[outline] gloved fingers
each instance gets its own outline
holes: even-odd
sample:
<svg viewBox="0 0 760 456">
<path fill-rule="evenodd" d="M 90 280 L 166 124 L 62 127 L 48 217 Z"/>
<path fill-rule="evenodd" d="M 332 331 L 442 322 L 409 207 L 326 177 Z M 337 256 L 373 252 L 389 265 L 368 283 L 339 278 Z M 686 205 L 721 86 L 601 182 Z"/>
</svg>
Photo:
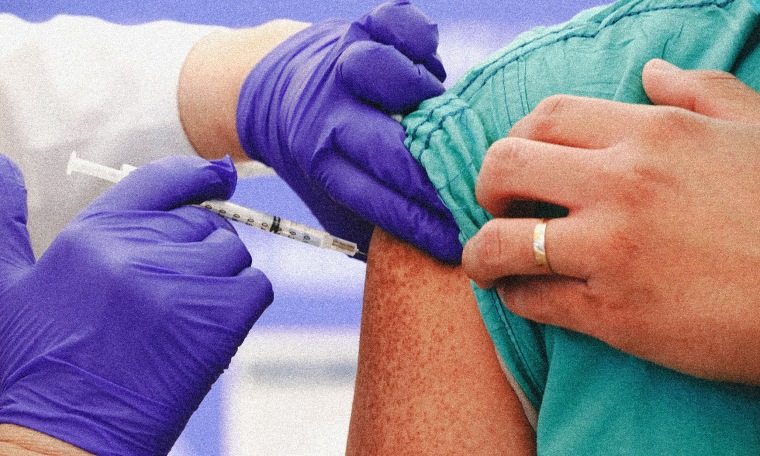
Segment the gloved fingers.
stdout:
<svg viewBox="0 0 760 456">
<path fill-rule="evenodd" d="M 438 53 L 434 53 L 429 55 L 424 59 L 422 59 L 418 62 L 421 64 L 431 73 L 438 79 L 443 83 L 446 79 L 447 75 L 444 65 Z"/>
<path fill-rule="evenodd" d="M 236 339 L 231 342 L 235 348 L 241 343 L 250 329 L 273 300 L 274 296 L 272 286 L 268 278 L 258 269 L 248 267 L 240 271 L 237 275 L 229 277 L 203 277 L 185 276 L 181 278 L 176 289 L 184 298 L 173 301 L 180 303 L 176 311 L 187 318 L 192 325 L 203 324 L 193 332 L 211 333 L 214 328 Z M 216 339 L 213 343 L 218 344 L 222 341 Z"/>
<path fill-rule="evenodd" d="M 306 175 L 299 169 L 287 174 L 287 183 L 310 209 L 317 218 L 324 229 L 334 236 L 356 243 L 360 251 L 366 254 L 374 226 L 365 220 L 360 218 L 348 207 L 338 203 L 329 195 L 310 177 Z M 354 259 L 366 260 L 366 257 L 361 257 L 354 255 Z"/>
<path fill-rule="evenodd" d="M 140 260 L 142 266 L 175 273 L 196 276 L 219 277 L 229 277 L 234 276 L 251 265 L 251 257 L 247 249 L 238 236 L 226 229 L 216 229 L 204 239 L 196 242 L 168 242 L 156 244 L 143 251 L 143 256 Z"/>
<path fill-rule="evenodd" d="M 339 58 L 337 68 L 338 76 L 350 93 L 362 100 L 376 105 L 390 113 L 399 113 L 406 112 L 414 108 L 424 100 L 439 95 L 445 91 L 440 81 L 421 64 L 412 62 L 392 46 L 380 44 L 372 41 L 357 41 L 346 48 Z"/>
<path fill-rule="evenodd" d="M 34 257 L 27 227 L 27 193 L 22 174 L 17 166 L 5 155 L 0 154 L 0 194 L 4 200 L 0 206 L 0 278 L 4 278 L 6 274 L 5 266 L 16 268 L 28 266 L 34 263 Z"/>
<path fill-rule="evenodd" d="M 230 285 L 230 288 L 225 295 L 231 297 L 231 301 L 238 300 L 241 304 L 240 309 L 230 309 L 229 315 L 233 317 L 237 314 L 240 318 L 236 321 L 242 322 L 242 328 L 248 331 L 272 302 L 274 298 L 274 295 L 271 283 L 264 273 L 257 269 L 249 267 L 241 271 L 233 280 L 235 283 Z"/>
<path fill-rule="evenodd" d="M 324 229 L 334 236 L 356 243 L 358 248 L 364 255 L 354 255 L 354 258 L 362 261 L 366 261 L 366 254 L 368 250 L 371 237 L 375 226 L 354 213 L 350 208 L 338 203 L 320 188 L 315 188 L 308 193 L 310 193 L 310 202 L 317 204 L 319 210 L 315 215 Z"/>
<path fill-rule="evenodd" d="M 197 270 L 203 275 L 223 277 L 236 275 L 246 268 L 251 266 L 252 258 L 247 248 L 238 235 L 226 229 L 218 229 L 210 234 L 206 239 L 199 243 L 198 255 L 195 256 L 202 261 Z"/>
<path fill-rule="evenodd" d="M 193 242 L 200 241 L 216 231 L 222 229 L 230 232 L 237 236 L 237 232 L 232 224 L 226 219 L 206 209 L 195 206 L 183 206 L 167 212 L 172 218 L 157 223 L 161 224 L 161 228 L 174 242 Z M 158 213 L 162 215 L 165 213 Z"/>
<path fill-rule="evenodd" d="M 444 207 L 443 211 L 437 207 L 443 207 L 439 198 L 435 196 L 436 205 L 411 199 L 388 187 L 358 168 L 352 168 L 349 163 L 335 163 L 341 159 L 332 153 L 326 161 L 326 168 L 334 172 L 323 176 L 319 180 L 324 187 L 325 192 L 333 197 L 337 202 L 353 209 L 358 216 L 382 228 L 398 238 L 414 245 L 441 260 L 452 263 L 461 261 L 462 246 L 459 240 L 459 230 L 450 212 Z"/>
<path fill-rule="evenodd" d="M 225 219 L 203 208 L 192 206 L 184 206 L 170 211 L 143 211 L 139 210 L 102 212 L 92 216 L 76 219 L 73 223 L 80 225 L 79 229 L 91 230 L 96 227 L 99 231 L 105 231 L 119 234 L 123 238 L 140 239 L 146 242 L 154 241 L 177 242 L 199 242 L 218 229 L 223 229 L 235 233 L 234 227 Z"/>
<path fill-rule="evenodd" d="M 379 216 L 388 222 L 382 227 L 400 239 L 406 241 L 442 261 L 455 264 L 460 263 L 463 248 L 459 239 L 459 229 L 450 214 L 442 214 L 438 211 L 434 211 L 416 202 L 397 197 L 397 201 L 393 203 L 393 198 L 388 198 L 391 202 L 386 206 L 381 208 L 387 212 Z M 391 205 L 397 205 L 396 211 L 392 209 Z"/>
<path fill-rule="evenodd" d="M 438 35 L 438 27 L 423 12 L 406 0 L 395 0 L 384 3 L 356 22 L 360 26 L 366 30 L 373 39 L 381 43 L 393 46 L 416 63 L 421 63 L 442 82 L 446 76 L 443 66 L 437 57 Z"/>
<path fill-rule="evenodd" d="M 146 165 L 135 170 L 93 202 L 83 213 L 89 214 L 101 211 L 124 210 L 169 210 L 185 204 L 197 203 L 212 199 L 228 199 L 233 193 L 238 179 L 232 161 L 228 156 L 220 160 L 208 161 L 199 157 L 181 156 L 172 156 Z"/>
<path fill-rule="evenodd" d="M 443 212 L 447 211 L 441 201 L 435 188 L 422 167 L 414 158 L 404 144 L 405 134 L 400 124 L 391 118 L 367 106 L 357 106 L 350 113 L 342 109 L 343 118 L 334 120 L 333 140 L 331 146 L 338 150 L 319 150 L 313 159 L 311 175 L 321 175 L 320 181 L 336 176 L 345 179 L 352 173 L 354 167 L 362 169 L 385 187 L 392 189 L 406 198 L 422 202 Z M 339 156 L 347 157 L 347 161 Z"/>
</svg>

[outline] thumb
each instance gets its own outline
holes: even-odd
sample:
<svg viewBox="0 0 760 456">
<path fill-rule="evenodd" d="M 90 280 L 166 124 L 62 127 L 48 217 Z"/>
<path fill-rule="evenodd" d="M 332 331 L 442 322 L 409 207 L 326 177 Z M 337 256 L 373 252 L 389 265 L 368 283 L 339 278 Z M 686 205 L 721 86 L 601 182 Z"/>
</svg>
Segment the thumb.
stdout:
<svg viewBox="0 0 760 456">
<path fill-rule="evenodd" d="M 643 84 L 647 95 L 654 104 L 678 107 L 700 114 L 715 118 L 753 124 L 760 124 L 760 94 L 729 73 L 717 70 L 683 70 L 663 60 L 653 59 L 646 64 L 643 71 Z"/>
<path fill-rule="evenodd" d="M 199 157 L 181 156 L 172 156 L 151 163 L 139 168 L 128 175 L 91 204 L 82 215 L 103 211 L 118 210 L 154 210 L 158 211 L 169 210 L 188 204 L 197 204 L 207 200 L 227 199 L 233 194 L 237 180 L 236 171 L 229 156 L 220 160 L 208 161 Z"/>
<path fill-rule="evenodd" d="M 3 203 L 0 207 L 0 280 L 4 280 L 11 268 L 16 269 L 34 264 L 34 257 L 27 228 L 27 205 L 26 200 L 27 194 L 22 175 L 19 168 L 8 158 L 0 153 L 0 193 L 3 199 Z"/>
</svg>

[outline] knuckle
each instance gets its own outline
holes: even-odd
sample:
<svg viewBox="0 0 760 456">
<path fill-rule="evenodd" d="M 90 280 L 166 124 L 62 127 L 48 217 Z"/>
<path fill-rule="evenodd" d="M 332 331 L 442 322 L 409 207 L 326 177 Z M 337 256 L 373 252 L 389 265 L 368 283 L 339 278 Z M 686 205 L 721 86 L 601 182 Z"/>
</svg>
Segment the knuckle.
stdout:
<svg viewBox="0 0 760 456">
<path fill-rule="evenodd" d="M 92 259 L 102 263 L 102 254 L 106 254 L 112 250 L 101 248 L 102 240 L 98 239 L 98 228 L 90 223 L 86 220 L 82 220 L 70 224 L 58 235 L 55 241 L 56 245 L 62 250 L 66 252 L 70 252 L 70 257 L 79 256 Z"/>
<path fill-rule="evenodd" d="M 215 241 L 209 244 L 207 248 L 216 250 L 221 249 L 227 253 L 224 261 L 228 261 L 232 259 L 243 261 L 250 265 L 251 261 L 251 255 L 245 244 L 233 227 L 231 229 L 225 228 L 219 228 L 213 231 L 210 235 L 206 237 L 206 241 L 210 240 L 213 235 Z"/>
<path fill-rule="evenodd" d="M 641 239 L 632 228 L 631 224 L 625 224 L 624 226 L 615 228 L 609 235 L 606 243 L 606 247 L 608 254 L 605 262 L 607 269 L 616 271 L 627 276 L 632 264 L 636 263 L 642 252 Z"/>
<path fill-rule="evenodd" d="M 611 172 L 610 181 L 617 183 L 610 190 L 608 194 L 618 205 L 618 209 L 622 210 L 624 214 L 635 214 L 653 205 L 663 194 L 664 189 L 679 185 L 676 179 L 659 165 L 648 160 L 637 160 Z"/>
<path fill-rule="evenodd" d="M 642 130 L 643 140 L 650 144 L 658 145 L 658 147 L 650 148 L 655 152 L 664 149 L 663 145 L 667 145 L 676 143 L 685 139 L 693 140 L 702 136 L 705 130 L 703 123 L 697 115 L 686 109 L 675 107 L 658 106 L 650 109 L 650 114 Z"/>
<path fill-rule="evenodd" d="M 86 236 L 93 231 L 86 227 L 86 220 L 78 220 L 71 223 L 56 237 L 55 242 L 56 244 L 61 245 L 68 250 L 69 248 L 78 247 L 81 242 L 79 237 Z"/>
<path fill-rule="evenodd" d="M 130 254 L 123 249 L 114 247 L 109 238 L 103 236 L 103 232 L 85 221 L 70 224 L 55 240 L 57 252 L 66 254 L 67 262 L 77 267 L 78 271 L 82 276 L 97 277 L 98 281 L 107 284 L 114 284 L 127 281 L 129 273 L 125 267 L 124 256 Z"/>
<path fill-rule="evenodd" d="M 507 137 L 498 140 L 492 144 L 484 158 L 483 168 L 492 168 L 505 161 L 515 161 L 519 162 L 522 156 L 521 152 L 524 141 L 522 138 Z"/>
<path fill-rule="evenodd" d="M 245 290 L 256 290 L 256 293 L 245 293 L 245 295 L 249 301 L 251 310 L 258 310 L 258 309 L 262 303 L 270 304 L 274 298 L 273 286 L 271 282 L 265 274 L 259 270 L 254 270 L 250 277 L 250 284 L 245 284 Z"/>
<path fill-rule="evenodd" d="M 708 87 L 717 83 L 718 84 L 732 83 L 740 81 L 734 75 L 728 72 L 720 70 L 698 70 L 690 73 L 693 79 L 692 83 L 696 84 L 699 87 Z"/>
<path fill-rule="evenodd" d="M 551 117 L 555 114 L 563 112 L 574 99 L 572 96 L 563 94 L 555 94 L 557 95 L 552 95 L 542 100 L 533 111 L 546 117 Z"/>
<path fill-rule="evenodd" d="M 533 110 L 514 125 L 509 136 L 518 136 L 527 138 L 552 137 L 558 126 L 558 119 L 563 113 L 572 108 L 574 97 L 567 95 L 552 95 L 539 102 Z"/>
<path fill-rule="evenodd" d="M 701 71 L 693 71 L 689 82 L 687 109 L 709 116 L 729 120 L 748 121 L 755 124 L 759 118 L 756 106 L 760 99 L 760 95 L 741 80 L 732 74 L 724 71 L 716 70 L 705 70 Z"/>
<path fill-rule="evenodd" d="M 647 231 L 646 222 L 638 219 L 634 216 L 619 215 L 615 220 L 608 220 L 605 224 L 605 229 L 593 234 L 596 241 L 593 251 L 587 253 L 592 257 L 590 262 L 592 269 L 589 273 L 589 277 L 608 277 L 612 275 L 622 280 L 633 276 L 637 265 L 641 264 L 646 251 L 647 234 L 642 234 Z M 588 300 L 594 299 L 592 291 L 598 288 L 593 286 L 589 291 Z"/>
<path fill-rule="evenodd" d="M 504 253 L 502 243 L 503 242 L 501 231 L 498 226 L 493 220 L 484 225 L 480 232 L 481 239 L 480 243 L 481 247 L 480 252 L 484 265 L 488 267 L 498 267 L 501 261 L 499 261 Z"/>
<path fill-rule="evenodd" d="M 504 183 L 509 181 L 530 163 L 525 153 L 525 140 L 511 137 L 498 140 L 490 147 L 485 157 L 478 175 L 475 192 L 479 203 L 490 202 L 503 196 Z"/>
</svg>

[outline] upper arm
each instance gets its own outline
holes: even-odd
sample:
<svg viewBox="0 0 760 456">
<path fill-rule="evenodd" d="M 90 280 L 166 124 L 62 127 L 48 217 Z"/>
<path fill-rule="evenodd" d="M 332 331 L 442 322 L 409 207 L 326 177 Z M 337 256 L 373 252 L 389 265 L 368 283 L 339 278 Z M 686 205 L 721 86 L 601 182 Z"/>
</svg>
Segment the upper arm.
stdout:
<svg viewBox="0 0 760 456">
<path fill-rule="evenodd" d="M 397 454 L 531 454 L 535 452 L 535 437 L 518 399 L 500 368 L 493 345 L 481 319 L 470 285 L 460 268 L 445 265 L 377 229 L 372 240 L 367 268 L 357 380 L 349 436 L 348 453 Z"/>
</svg>

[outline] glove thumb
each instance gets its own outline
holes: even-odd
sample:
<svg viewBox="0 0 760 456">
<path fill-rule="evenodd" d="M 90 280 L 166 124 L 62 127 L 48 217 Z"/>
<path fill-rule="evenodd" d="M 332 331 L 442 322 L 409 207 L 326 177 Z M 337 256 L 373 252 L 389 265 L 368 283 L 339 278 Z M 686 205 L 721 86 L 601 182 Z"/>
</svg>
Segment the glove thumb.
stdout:
<svg viewBox="0 0 760 456">
<path fill-rule="evenodd" d="M 3 199 L 3 203 L 0 207 L 0 285 L 13 272 L 31 265 L 35 262 L 27 226 L 27 193 L 22 174 L 17 166 L 5 155 L 0 154 L 0 193 Z"/>
<path fill-rule="evenodd" d="M 81 213 L 80 217 L 101 211 L 119 210 L 117 211 L 143 210 L 164 211 L 173 209 L 186 204 L 197 204 L 207 200 L 226 200 L 232 196 L 237 182 L 237 175 L 233 162 L 228 156 L 220 160 L 208 161 L 199 157 L 181 156 L 170 156 L 163 159 L 152 162 L 132 172 L 92 203 Z"/>
<path fill-rule="evenodd" d="M 678 107 L 714 118 L 753 124 L 760 124 L 760 112 L 755 108 L 760 102 L 760 95 L 731 74 L 723 71 L 713 70 L 683 70 L 663 60 L 653 59 L 646 64 L 643 71 L 643 84 L 647 95 L 654 104 Z"/>
</svg>

